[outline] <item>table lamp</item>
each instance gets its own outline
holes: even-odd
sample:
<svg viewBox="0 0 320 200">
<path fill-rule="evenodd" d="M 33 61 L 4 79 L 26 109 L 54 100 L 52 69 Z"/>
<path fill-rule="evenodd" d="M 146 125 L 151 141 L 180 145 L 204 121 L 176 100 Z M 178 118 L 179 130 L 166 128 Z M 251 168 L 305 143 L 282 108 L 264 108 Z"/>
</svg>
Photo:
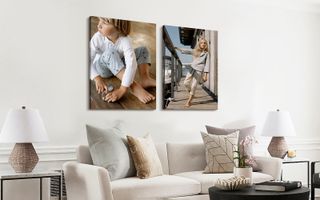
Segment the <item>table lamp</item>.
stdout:
<svg viewBox="0 0 320 200">
<path fill-rule="evenodd" d="M 34 142 L 44 142 L 48 141 L 48 137 L 41 117 L 37 109 L 27 109 L 24 105 L 21 109 L 11 109 L 7 115 L 6 119 L 3 126 L 0 136 L 0 143 L 16 143 L 11 153 L 9 158 L 9 162 L 13 168 L 17 173 L 27 173 L 32 171 L 38 162 L 39 159 L 35 150 L 32 144 Z"/>
<path fill-rule="evenodd" d="M 262 136 L 272 136 L 272 138 L 268 147 L 268 151 L 272 157 L 284 158 L 286 155 L 288 150 L 288 146 L 285 140 L 284 136 L 295 136 L 294 126 L 293 126 L 289 112 L 285 111 L 275 110 L 277 111 L 272 111 L 268 113 L 264 126 L 262 133 Z"/>
</svg>

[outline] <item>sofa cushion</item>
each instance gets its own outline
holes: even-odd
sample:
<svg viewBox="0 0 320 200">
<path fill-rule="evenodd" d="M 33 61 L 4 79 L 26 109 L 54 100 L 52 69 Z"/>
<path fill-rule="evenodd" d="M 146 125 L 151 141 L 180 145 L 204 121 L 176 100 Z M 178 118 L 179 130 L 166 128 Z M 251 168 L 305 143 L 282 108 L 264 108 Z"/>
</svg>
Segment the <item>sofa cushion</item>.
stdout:
<svg viewBox="0 0 320 200">
<path fill-rule="evenodd" d="M 127 136 L 128 143 L 134 162 L 137 172 L 137 176 L 140 178 L 148 178 L 156 176 L 163 175 L 162 165 L 161 164 L 157 151 L 150 134 L 147 135 L 147 136 L 143 138 L 137 137 Z"/>
<path fill-rule="evenodd" d="M 114 128 L 104 129 L 97 128 L 89 125 L 86 126 L 87 132 L 87 136 L 89 147 L 90 152 L 92 159 L 94 165 L 103 167 L 107 169 L 110 175 L 110 179 L 113 180 L 131 176 L 134 176 L 136 171 L 135 170 L 133 161 L 125 140 L 122 136 L 122 132 L 118 129 Z"/>
<path fill-rule="evenodd" d="M 193 171 L 191 172 L 187 172 L 176 174 L 174 175 L 177 176 L 184 177 L 192 179 L 197 181 L 200 182 L 201 186 L 201 193 L 203 194 L 207 194 L 208 192 L 208 188 L 213 186 L 217 179 L 227 179 L 232 177 L 233 175 L 233 173 L 229 173 L 209 174 L 204 174 L 203 171 Z M 253 180 L 253 183 L 259 183 L 261 182 L 273 180 L 273 177 L 267 174 L 265 174 L 257 172 L 253 172 L 252 176 Z"/>
<path fill-rule="evenodd" d="M 140 179 L 137 177 L 132 177 L 116 180 L 111 182 L 112 192 L 115 200 L 134 200 L 153 199 L 166 198 L 168 197 L 183 196 L 199 194 L 201 190 L 200 182 L 194 180 L 179 176 L 167 175 L 160 176 L 154 177 L 147 179 Z"/>
<path fill-rule="evenodd" d="M 233 168 L 236 166 L 234 158 L 234 151 L 238 151 L 238 135 L 239 131 L 234 132 L 234 133 L 226 135 L 214 135 L 201 132 L 202 138 L 203 139 L 206 151 L 206 157 L 207 165 L 205 169 L 205 173 L 222 173 L 233 172 Z"/>
<path fill-rule="evenodd" d="M 168 157 L 167 149 L 166 144 L 167 143 L 157 143 L 155 144 L 157 151 L 162 167 L 163 173 L 165 174 L 169 174 Z"/>
<path fill-rule="evenodd" d="M 174 174 L 191 171 L 195 171 L 204 170 L 205 166 L 206 166 L 205 153 L 205 148 L 203 144 L 204 143 L 168 143 L 167 146 L 168 159 L 169 169 L 170 174 Z M 188 164 L 185 163 L 187 162 Z"/>
</svg>

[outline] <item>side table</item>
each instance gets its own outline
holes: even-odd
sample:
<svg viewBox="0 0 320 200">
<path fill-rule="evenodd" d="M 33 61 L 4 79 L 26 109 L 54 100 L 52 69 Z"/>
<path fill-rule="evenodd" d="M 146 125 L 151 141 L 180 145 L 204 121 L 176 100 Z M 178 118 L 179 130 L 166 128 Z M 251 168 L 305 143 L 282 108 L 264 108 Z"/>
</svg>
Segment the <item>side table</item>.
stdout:
<svg viewBox="0 0 320 200">
<path fill-rule="evenodd" d="M 39 179 L 40 194 L 39 199 L 42 200 L 42 180 L 45 178 L 51 178 L 55 177 L 59 179 L 59 200 L 61 200 L 61 180 L 62 176 L 61 172 L 57 171 L 34 171 L 30 173 L 16 173 L 12 171 L 8 172 L 9 171 L 0 171 L 1 189 L 1 191 L 0 200 L 5 200 L 3 199 L 4 193 L 4 182 L 9 180 L 13 180 L 32 179 Z"/>
<path fill-rule="evenodd" d="M 305 163 L 307 168 L 307 185 L 309 188 L 310 184 L 310 160 L 306 159 L 294 158 L 290 159 L 286 158 L 287 159 L 283 159 L 282 163 L 285 164 L 290 164 Z M 283 180 L 283 173 L 281 170 L 281 180 Z"/>
</svg>

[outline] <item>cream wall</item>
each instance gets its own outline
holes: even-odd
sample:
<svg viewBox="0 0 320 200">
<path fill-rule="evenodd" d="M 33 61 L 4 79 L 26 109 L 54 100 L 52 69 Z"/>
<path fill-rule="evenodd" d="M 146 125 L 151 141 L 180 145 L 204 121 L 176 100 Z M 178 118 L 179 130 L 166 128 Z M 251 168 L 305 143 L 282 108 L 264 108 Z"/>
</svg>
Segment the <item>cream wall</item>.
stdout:
<svg viewBox="0 0 320 200">
<path fill-rule="evenodd" d="M 278 108 L 290 111 L 297 133 L 297 137 L 289 139 L 291 146 L 301 150 L 301 155 L 307 155 L 314 159 L 320 159 L 316 154 L 320 149 L 319 123 L 320 113 L 320 84 L 317 76 L 320 72 L 320 2 L 316 0 L 301 1 L 269 0 L 204 0 L 200 2 L 190 1 L 156 1 L 138 0 L 134 1 L 112 0 L 1 0 L 0 5 L 0 124 L 2 125 L 9 109 L 23 105 L 39 109 L 45 122 L 50 140 L 48 144 L 35 144 L 43 162 L 38 166 L 59 167 L 62 162 L 74 158 L 74 146 L 86 142 L 85 127 L 87 123 L 103 127 L 118 124 L 131 135 L 143 135 L 150 132 L 156 142 L 176 141 L 175 142 L 201 141 L 199 131 L 204 129 L 205 124 L 228 127 L 237 127 L 256 124 L 258 136 L 267 112 Z M 158 84 L 160 85 L 161 47 L 161 26 L 166 24 L 218 30 L 219 109 L 215 111 L 161 111 L 160 98 L 157 99 L 158 109 L 154 111 L 88 111 L 88 16 L 108 16 L 157 23 L 157 42 Z M 7 169 L 6 161 L 11 145 L 0 144 L 0 165 Z M 260 138 L 259 152 L 264 154 L 268 139 Z M 157 87 L 159 95 L 162 88 Z"/>
</svg>

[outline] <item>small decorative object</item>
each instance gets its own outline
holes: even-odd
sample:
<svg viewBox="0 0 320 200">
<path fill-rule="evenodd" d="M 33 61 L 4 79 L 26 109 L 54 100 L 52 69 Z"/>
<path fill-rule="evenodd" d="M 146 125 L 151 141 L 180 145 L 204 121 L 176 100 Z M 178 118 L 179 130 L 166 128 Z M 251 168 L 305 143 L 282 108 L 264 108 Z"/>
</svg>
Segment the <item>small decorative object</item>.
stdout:
<svg viewBox="0 0 320 200">
<path fill-rule="evenodd" d="M 295 135 L 294 126 L 293 126 L 289 112 L 284 111 L 280 111 L 279 109 L 276 111 L 272 111 L 268 114 L 262 133 L 263 136 L 272 136 L 271 142 L 270 143 L 268 147 L 268 150 L 271 156 L 274 157 L 282 158 L 283 159 L 286 155 L 288 151 L 288 146 L 284 138 L 284 136 L 293 136 Z"/>
<path fill-rule="evenodd" d="M 0 135 L 0 142 L 5 143 L 16 143 L 9 158 L 9 162 L 13 168 L 17 173 L 25 173 L 32 172 L 38 161 L 39 160 L 36 152 L 31 142 L 43 142 L 48 141 L 47 134 L 42 120 L 38 110 L 31 109 L 27 109 L 23 105 L 21 109 L 14 109 L 10 110 L 8 114 Z"/>
<path fill-rule="evenodd" d="M 222 190 L 239 190 L 244 188 L 250 186 L 250 181 L 249 179 L 242 176 L 238 177 L 237 176 L 227 179 L 218 179 L 214 185 L 216 187 Z"/>
<path fill-rule="evenodd" d="M 288 150 L 287 155 L 288 158 L 295 158 L 296 156 L 296 150 Z"/>
<path fill-rule="evenodd" d="M 252 166 L 255 165 L 255 161 L 253 157 L 251 156 L 247 156 L 245 153 L 245 148 L 248 146 L 254 144 L 252 143 L 257 143 L 257 140 L 252 136 L 249 135 L 239 142 L 239 149 L 236 151 L 233 152 L 236 154 L 233 159 L 238 161 L 237 166 L 239 167 L 234 167 L 233 171 L 235 176 L 243 176 L 249 179 L 251 184 L 252 176 Z"/>
</svg>

